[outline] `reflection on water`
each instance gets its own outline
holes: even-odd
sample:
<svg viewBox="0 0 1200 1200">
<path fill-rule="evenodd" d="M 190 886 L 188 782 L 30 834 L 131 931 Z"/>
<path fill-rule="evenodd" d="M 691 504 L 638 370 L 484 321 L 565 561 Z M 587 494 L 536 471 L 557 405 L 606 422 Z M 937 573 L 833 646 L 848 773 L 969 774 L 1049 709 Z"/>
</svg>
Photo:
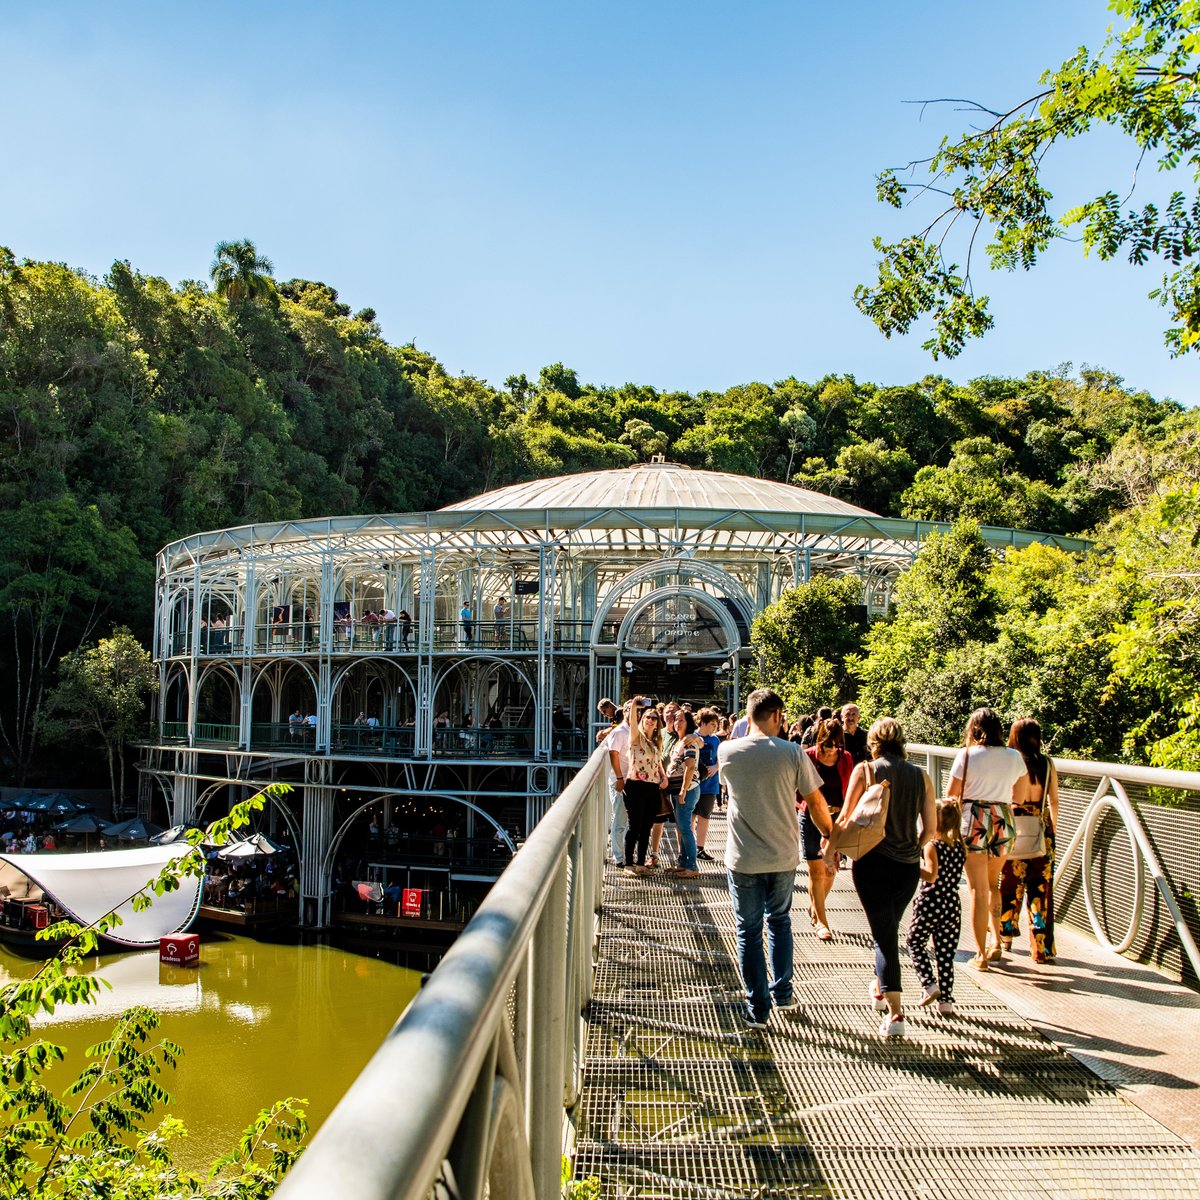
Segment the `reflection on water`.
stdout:
<svg viewBox="0 0 1200 1200">
<path fill-rule="evenodd" d="M 116 1015 L 133 1004 L 146 1005 L 163 1015 L 162 1032 L 185 1048 L 178 1070 L 164 1075 L 164 1084 L 177 1100 L 171 1111 L 184 1122 L 190 1136 L 175 1149 L 179 1164 L 198 1169 L 229 1148 L 259 1109 L 287 1095 L 307 1098 L 310 1123 L 315 1131 L 351 1083 L 419 988 L 421 973 L 324 945 L 279 945 L 238 937 L 215 936 L 202 939 L 200 968 L 161 967 L 155 951 L 99 956 L 85 967 L 113 985 L 101 990 L 94 1006 L 71 1006 L 41 1020 L 42 1032 L 68 1048 L 68 1059 L 49 1078 L 59 1093 L 83 1066 L 83 1049 L 105 1037 Z M 0 983 L 31 974 L 38 966 L 0 947 Z"/>
</svg>

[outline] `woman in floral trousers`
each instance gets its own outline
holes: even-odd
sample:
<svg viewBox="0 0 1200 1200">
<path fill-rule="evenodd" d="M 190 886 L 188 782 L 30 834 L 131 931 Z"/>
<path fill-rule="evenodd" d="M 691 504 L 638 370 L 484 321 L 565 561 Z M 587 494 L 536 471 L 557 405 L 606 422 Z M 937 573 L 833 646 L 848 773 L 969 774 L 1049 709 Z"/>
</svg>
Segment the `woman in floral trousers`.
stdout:
<svg viewBox="0 0 1200 1200">
<path fill-rule="evenodd" d="M 1009 747 L 1019 750 L 1026 761 L 1029 783 L 1028 800 L 1013 811 L 1017 813 L 1041 815 L 1045 825 L 1046 854 L 1040 857 L 1005 861 L 1000 881 L 1002 946 L 1007 950 L 1011 948 L 1013 938 L 1018 936 L 1022 901 L 1028 906 L 1030 927 L 1031 957 L 1036 964 L 1052 960 L 1055 954 L 1053 893 L 1054 835 L 1058 809 L 1058 780 L 1053 764 L 1043 753 L 1040 727 L 1034 719 L 1024 718 L 1013 723 L 1008 741 Z"/>
</svg>

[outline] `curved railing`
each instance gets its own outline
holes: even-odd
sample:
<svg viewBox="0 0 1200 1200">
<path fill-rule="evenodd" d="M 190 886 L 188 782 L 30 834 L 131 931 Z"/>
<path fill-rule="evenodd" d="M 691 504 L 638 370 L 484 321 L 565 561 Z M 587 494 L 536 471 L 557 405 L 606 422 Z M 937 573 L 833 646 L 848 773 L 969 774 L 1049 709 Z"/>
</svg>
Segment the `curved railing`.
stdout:
<svg viewBox="0 0 1200 1200">
<path fill-rule="evenodd" d="M 1180 948 L 1196 977 L 1200 979 L 1200 949 L 1180 907 L 1174 888 L 1138 809 L 1128 795 L 1126 784 L 1185 793 L 1200 793 L 1200 772 L 1175 771 L 1129 765 L 1055 758 L 1054 763 L 1060 778 L 1094 780 L 1097 784 L 1064 848 L 1056 851 L 1054 872 L 1056 887 L 1066 879 L 1076 857 L 1086 917 L 1097 942 L 1120 954 L 1129 951 L 1141 935 L 1146 902 L 1146 874 L 1153 879 L 1157 893 L 1173 924 Z M 1101 822 L 1111 811 L 1119 820 L 1130 842 L 1132 865 L 1130 921 L 1123 936 L 1116 942 L 1110 937 L 1098 905 L 1095 873 L 1098 856 L 1096 841 Z M 944 785 L 957 748 L 909 745 L 909 758 L 924 759 L 939 794 L 944 794 Z"/>
<path fill-rule="evenodd" d="M 582 1013 L 591 996 L 596 911 L 600 902 L 608 800 L 606 756 L 597 750 L 532 832 L 466 928 L 275 1194 L 283 1200 L 315 1196 L 353 1196 L 355 1200 L 424 1200 L 441 1180 L 438 1193 L 466 1200 L 550 1198 L 559 1195 L 564 1111 L 576 1102 L 584 1050 Z"/>
</svg>

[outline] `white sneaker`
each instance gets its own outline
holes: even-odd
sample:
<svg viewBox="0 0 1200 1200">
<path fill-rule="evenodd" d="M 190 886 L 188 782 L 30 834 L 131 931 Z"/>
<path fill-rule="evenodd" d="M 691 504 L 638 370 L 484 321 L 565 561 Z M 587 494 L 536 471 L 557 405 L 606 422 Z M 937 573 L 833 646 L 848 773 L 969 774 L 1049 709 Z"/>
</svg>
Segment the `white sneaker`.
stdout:
<svg viewBox="0 0 1200 1200">
<path fill-rule="evenodd" d="M 940 988 L 936 985 L 932 985 L 923 989 L 923 994 L 921 999 L 918 1003 L 918 1007 L 926 1007 L 932 1004 L 940 998 Z"/>
<path fill-rule="evenodd" d="M 903 1014 L 893 1017 L 887 1013 L 882 1019 L 879 1029 L 880 1037 L 897 1037 L 906 1035 L 906 1024 Z"/>
<path fill-rule="evenodd" d="M 956 1008 L 953 1002 L 947 1001 L 938 1002 L 938 1013 L 942 1016 L 956 1016 Z"/>
<path fill-rule="evenodd" d="M 874 977 L 872 977 L 869 984 L 869 998 L 875 1010 L 882 1012 L 887 1011 L 887 1004 L 882 991 L 879 987 L 878 980 Z"/>
</svg>

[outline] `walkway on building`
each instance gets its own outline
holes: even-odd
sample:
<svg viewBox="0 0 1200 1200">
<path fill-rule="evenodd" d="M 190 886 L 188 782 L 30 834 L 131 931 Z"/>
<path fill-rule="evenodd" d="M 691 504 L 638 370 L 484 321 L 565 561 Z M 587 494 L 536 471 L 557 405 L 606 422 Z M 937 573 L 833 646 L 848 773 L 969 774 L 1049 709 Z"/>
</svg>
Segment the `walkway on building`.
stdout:
<svg viewBox="0 0 1200 1200">
<path fill-rule="evenodd" d="M 1034 972 L 1020 951 L 1002 969 L 980 976 L 963 963 L 956 974 L 956 1018 L 908 1008 L 908 1037 L 883 1041 L 866 994 L 873 960 L 866 926 L 847 875 L 840 878 L 827 904 L 836 939 L 822 944 L 809 930 L 805 892 L 795 894 L 797 1013 L 773 1013 L 766 1032 L 742 1028 L 732 913 L 720 862 L 691 884 L 629 877 L 610 867 L 605 882 L 595 994 L 589 1009 L 583 1096 L 576 1117 L 576 1178 L 598 1175 L 606 1197 L 836 1197 L 842 1200 L 1032 1197 L 1061 1199 L 1200 1197 L 1200 997 L 1135 964 L 1125 965 L 1081 936 L 1064 931 L 1057 963 Z M 719 857 L 723 822 L 713 821 L 708 848 Z M 920 995 L 914 974 L 906 972 L 906 995 Z"/>
</svg>

